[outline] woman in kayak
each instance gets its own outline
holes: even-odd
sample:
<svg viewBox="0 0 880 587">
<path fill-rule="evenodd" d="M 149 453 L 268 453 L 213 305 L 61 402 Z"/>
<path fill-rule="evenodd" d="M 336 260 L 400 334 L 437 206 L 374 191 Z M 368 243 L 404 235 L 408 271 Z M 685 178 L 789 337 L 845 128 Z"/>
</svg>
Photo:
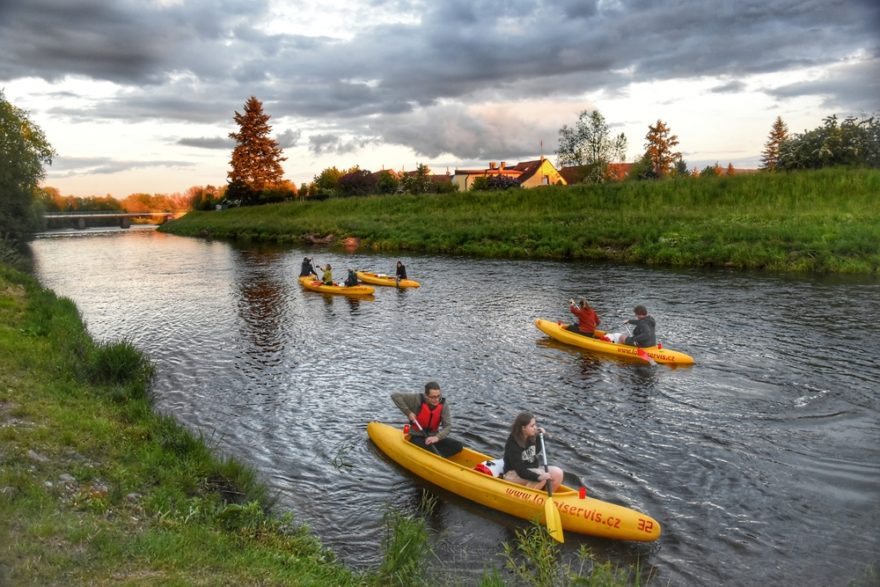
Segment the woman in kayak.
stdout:
<svg viewBox="0 0 880 587">
<path fill-rule="evenodd" d="M 577 324 L 573 323 L 566 327 L 567 330 L 590 337 L 594 337 L 594 333 L 597 326 L 602 322 L 595 311 L 584 298 L 581 298 L 579 305 L 571 298 L 569 310 L 579 319 Z"/>
<path fill-rule="evenodd" d="M 358 279 L 354 270 L 348 269 L 347 277 L 344 283 L 345 287 L 352 287 L 358 285 Z"/>
<path fill-rule="evenodd" d="M 397 261 L 395 277 L 398 281 L 407 279 L 407 274 L 405 265 L 399 260 Z"/>
<path fill-rule="evenodd" d="M 549 466 L 547 471 L 541 466 L 540 449 L 537 444 L 537 436 L 544 433 L 543 428 L 537 427 L 535 416 L 527 412 L 522 412 L 516 416 L 512 426 L 510 435 L 507 440 L 504 453 L 504 468 L 503 479 L 521 484 L 533 489 L 543 489 L 548 479 L 551 480 L 551 488 L 554 492 L 561 485 L 563 478 L 563 470 L 555 466 Z"/>
</svg>

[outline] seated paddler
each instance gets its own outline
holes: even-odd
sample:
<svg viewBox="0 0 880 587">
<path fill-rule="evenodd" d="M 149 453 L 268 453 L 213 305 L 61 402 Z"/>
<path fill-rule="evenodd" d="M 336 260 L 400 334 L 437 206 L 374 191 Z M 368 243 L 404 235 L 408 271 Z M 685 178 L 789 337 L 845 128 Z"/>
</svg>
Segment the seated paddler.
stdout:
<svg viewBox="0 0 880 587">
<path fill-rule="evenodd" d="M 431 381 L 425 384 L 424 393 L 397 393 L 391 394 L 391 399 L 411 423 L 410 438 L 411 442 L 433 452 L 435 451 L 444 457 L 449 457 L 461 451 L 463 447 L 462 443 L 454 439 L 448 437 L 451 427 L 451 417 L 449 408 L 437 382 Z"/>
</svg>

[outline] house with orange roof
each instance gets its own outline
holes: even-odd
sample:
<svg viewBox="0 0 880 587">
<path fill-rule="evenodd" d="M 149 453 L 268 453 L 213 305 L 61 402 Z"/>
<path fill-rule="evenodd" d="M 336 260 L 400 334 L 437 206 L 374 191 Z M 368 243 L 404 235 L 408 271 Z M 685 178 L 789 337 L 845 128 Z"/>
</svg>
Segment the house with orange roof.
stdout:
<svg viewBox="0 0 880 587">
<path fill-rule="evenodd" d="M 556 169 L 548 159 L 542 157 L 537 160 L 520 162 L 509 168 L 504 160 L 499 164 L 493 161 L 489 163 L 489 167 L 485 169 L 471 170 L 456 169 L 452 177 L 452 183 L 461 191 L 467 191 L 473 188 L 473 184 L 476 178 L 483 177 L 503 176 L 515 180 L 522 188 L 530 188 L 545 185 L 567 185 L 566 179 Z"/>
</svg>

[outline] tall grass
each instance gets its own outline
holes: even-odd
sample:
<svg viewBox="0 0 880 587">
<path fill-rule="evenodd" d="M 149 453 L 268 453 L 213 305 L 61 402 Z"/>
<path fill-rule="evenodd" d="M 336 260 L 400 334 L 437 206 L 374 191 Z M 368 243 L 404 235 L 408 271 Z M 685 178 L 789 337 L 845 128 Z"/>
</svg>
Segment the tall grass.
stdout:
<svg viewBox="0 0 880 587">
<path fill-rule="evenodd" d="M 188 236 L 259 239 L 283 242 L 308 242 L 308 235 L 335 235 L 337 242 L 352 235 L 361 239 L 361 246 L 374 251 L 415 251 L 509 258 L 566 258 L 683 266 L 697 265 L 770 270 L 877 273 L 880 265 L 880 170 L 829 169 L 785 174 L 763 174 L 650 182 L 627 182 L 594 186 L 547 187 L 501 192 L 471 192 L 451 194 L 379 196 L 289 203 L 212 212 L 194 212 L 159 229 Z"/>
</svg>

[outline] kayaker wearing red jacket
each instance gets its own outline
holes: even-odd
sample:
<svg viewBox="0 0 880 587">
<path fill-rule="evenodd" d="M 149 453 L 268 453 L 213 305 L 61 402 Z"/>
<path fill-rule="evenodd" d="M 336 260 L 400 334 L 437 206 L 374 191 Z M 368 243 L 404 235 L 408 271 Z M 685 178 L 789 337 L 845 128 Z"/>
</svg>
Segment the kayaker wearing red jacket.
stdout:
<svg viewBox="0 0 880 587">
<path fill-rule="evenodd" d="M 410 441 L 424 448 L 435 447 L 441 456 L 448 457 L 458 453 L 463 447 L 462 443 L 454 439 L 448 438 L 451 427 L 451 418 L 449 408 L 446 404 L 438 383 L 431 381 L 426 384 L 424 394 L 414 394 L 397 393 L 391 394 L 391 399 L 413 425 L 410 431 Z M 419 425 L 423 431 L 419 431 Z"/>
<path fill-rule="evenodd" d="M 570 308 L 571 313 L 578 317 L 579 324 L 570 324 L 567 328 L 567 330 L 580 334 L 593 337 L 595 330 L 601 321 L 594 309 L 588 303 L 583 297 L 580 302 L 579 307 L 572 298 L 570 301 Z"/>
</svg>

